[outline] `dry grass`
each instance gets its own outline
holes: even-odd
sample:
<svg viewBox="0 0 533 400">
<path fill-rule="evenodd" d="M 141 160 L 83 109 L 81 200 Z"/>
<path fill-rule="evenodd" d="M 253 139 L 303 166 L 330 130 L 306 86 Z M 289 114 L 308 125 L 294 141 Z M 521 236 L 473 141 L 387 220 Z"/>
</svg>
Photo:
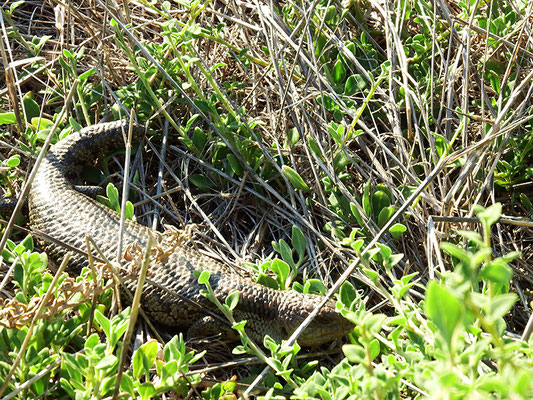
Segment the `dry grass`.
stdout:
<svg viewBox="0 0 533 400">
<path fill-rule="evenodd" d="M 313 6 L 294 4 L 294 10 L 301 10 L 291 29 L 263 3 L 224 1 L 208 2 L 195 21 L 201 26 L 226 25 L 218 40 L 194 39 L 191 47 L 206 68 L 222 63 L 212 74 L 220 88 L 235 83 L 224 95 L 230 112 L 245 110 L 245 119 L 259 122 L 253 132 L 262 139 L 245 141 L 278 173 L 267 177 L 252 169 L 240 177 L 228 175 L 216 155 L 222 139 L 214 132 L 201 155 L 190 153 L 171 128 L 165 162 L 168 168 L 159 167 L 160 138 L 154 139 L 138 165 L 141 170 L 137 203 L 141 222 L 153 225 L 153 197 L 162 207 L 157 222 L 177 225 L 198 224 L 194 242 L 209 249 L 239 269 L 242 261 L 256 261 L 274 255 L 270 242 L 289 235 L 291 225 L 298 225 L 309 240 L 307 270 L 330 286 L 356 258 L 356 253 L 323 227 L 328 223 L 342 223 L 342 217 L 333 208 L 321 181 L 328 176 L 337 192 L 358 205 L 367 180 L 374 189 L 378 183 L 390 191 L 395 208 L 406 207 L 396 218 L 408 227 L 401 239 L 393 242 L 371 218 L 366 221 L 367 242 L 377 237 L 405 258 L 392 272 L 397 277 L 418 271 L 420 285 L 450 268 L 449 258 L 440 251 L 440 241 L 457 240 L 456 229 L 479 229 L 473 217 L 474 206 L 502 202 L 507 220 L 498 225 L 493 237 L 493 250 L 497 255 L 517 250 L 524 254 L 515 264 L 514 286 L 522 301 L 512 314 L 510 327 L 520 334 L 528 320 L 533 258 L 531 214 L 518 199 L 521 192 L 532 199 L 532 181 L 517 182 L 506 190 L 494 183 L 494 172 L 499 161 L 513 149 L 510 141 L 530 130 L 532 55 L 527 49 L 529 21 L 525 16 L 494 49 L 487 42 L 496 35 L 459 18 L 459 7 L 453 2 L 445 9 L 439 8 L 437 20 L 423 15 L 402 15 L 381 2 L 372 2 L 358 10 L 358 2 L 351 2 L 353 14 L 333 28 L 317 17 L 309 20 Z M 27 1 L 3 22 L 3 28 L 16 33 L 2 56 L 4 71 L 14 71 L 16 75 L 2 74 L 1 104 L 3 111 L 21 110 L 23 95 L 31 91 L 45 117 L 52 118 L 67 91 L 58 60 L 64 50 L 86 50 L 78 62 L 78 75 L 93 67 L 97 73 L 91 77 L 94 86 L 101 83 L 105 95 L 84 116 L 77 107 L 71 115 L 82 124 L 96 123 L 117 100 L 113 90 L 139 81 L 109 25 L 111 14 L 97 0 L 73 1 L 71 9 L 61 0 Z M 324 68 L 335 68 L 325 55 L 334 52 L 353 62 L 349 75 L 357 74 L 370 85 L 370 67 L 375 68 L 376 60 L 389 60 L 392 66 L 360 117 L 353 114 L 364 104 L 365 96 L 361 90 L 349 96 L 357 106 L 350 110 L 327 78 Z M 146 46 L 162 42 L 161 27 L 168 18 L 141 1 L 124 1 L 130 11 L 121 17 L 133 26 L 129 31 Z M 433 35 L 430 58 L 426 60 L 425 82 L 416 77 L 417 55 L 405 56 L 406 35 L 418 35 L 423 24 Z M 364 274 L 356 269 L 351 278 L 365 284 L 368 303 L 387 312 L 391 277 L 383 274 L 380 286 L 372 285 Z M 361 131 L 339 146 L 327 131 L 333 116 L 318 100 L 327 95 L 336 103 L 347 131 L 351 127 Z M 375 52 L 363 66 L 360 53 L 356 61 L 345 43 L 369 30 Z M 308 194 L 294 189 L 280 169 L 283 163 L 293 167 L 313 190 Z M 500 64 L 503 71 L 501 85 L 508 90 L 496 93 L 483 75 L 487 64 Z M 171 102 L 167 112 L 177 122 L 185 124 L 193 109 L 187 101 Z M 1 159 L 16 151 L 20 138 L 16 124 L 9 127 L 11 136 L 2 137 Z M 218 184 L 216 190 L 201 191 L 186 178 L 196 174 L 205 175 Z M 214 86 L 196 66 L 191 72 L 203 93 L 214 94 Z M 51 37 L 32 58 L 22 42 L 46 35 Z M 342 150 L 351 161 L 342 180 L 333 159 Z M 181 23 L 188 24 L 190 11 L 173 4 L 170 14 Z M 327 43 L 317 56 L 311 33 L 318 29 Z M 445 157 L 438 153 L 438 134 L 453 143 Z M 153 80 L 160 90 L 177 93 L 171 84 L 154 75 Z M 411 301 L 418 302 L 423 295 L 423 286 L 411 288 Z M 157 114 L 151 127 L 164 132 L 164 116 Z M 321 158 L 312 153 L 308 137 L 320 145 Z M 288 146 L 289 133 L 297 130 L 301 140 Z M 420 197 L 411 198 L 401 189 L 422 190 Z M 246 56 L 237 61 L 235 51 L 248 48 Z M 203 121 L 197 125 L 208 132 L 213 121 Z M 450 23 L 470 28 L 450 32 Z M 158 166 L 161 170 L 163 187 L 157 188 Z M 226 144 L 237 152 L 245 151 L 234 143 Z M 347 235 L 350 221 L 340 226 Z M 25 155 L 24 166 L 32 161 Z M 39 58 L 42 68 L 34 68 Z"/>
</svg>

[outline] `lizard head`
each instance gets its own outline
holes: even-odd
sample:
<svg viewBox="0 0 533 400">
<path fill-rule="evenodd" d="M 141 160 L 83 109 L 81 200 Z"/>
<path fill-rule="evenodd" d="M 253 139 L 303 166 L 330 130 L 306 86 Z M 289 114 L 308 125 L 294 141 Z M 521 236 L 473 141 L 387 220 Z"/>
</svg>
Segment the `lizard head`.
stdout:
<svg viewBox="0 0 533 400">
<path fill-rule="evenodd" d="M 300 334 L 297 340 L 300 345 L 307 347 L 315 346 L 330 342 L 345 336 L 354 329 L 354 325 L 340 314 L 336 309 L 336 302 L 330 299 L 326 303 L 320 310 L 317 315 L 311 322 L 307 328 Z M 284 328 L 288 336 L 292 335 L 308 315 L 323 301 L 323 297 L 309 294 L 305 295 L 301 294 L 299 305 L 291 304 L 290 308 L 291 312 L 287 313 L 289 318 L 285 321 Z"/>
<path fill-rule="evenodd" d="M 235 315 L 237 319 L 247 320 L 246 332 L 255 340 L 262 344 L 264 335 L 268 335 L 278 341 L 289 338 L 305 319 L 323 300 L 323 296 L 308 294 L 303 294 L 292 291 L 276 291 L 268 289 L 264 289 L 269 295 L 255 296 L 255 302 L 248 302 L 243 299 L 248 304 L 244 307 L 245 311 L 241 308 L 240 312 L 236 310 L 239 315 Z M 297 340 L 302 347 L 312 347 L 333 341 L 346 335 L 354 329 L 354 325 L 337 312 L 334 300 L 328 300 L 310 324 L 299 336 Z M 257 297 L 265 299 L 269 297 L 270 301 L 264 302 L 258 307 Z M 255 306 L 253 310 L 249 306 Z"/>
</svg>

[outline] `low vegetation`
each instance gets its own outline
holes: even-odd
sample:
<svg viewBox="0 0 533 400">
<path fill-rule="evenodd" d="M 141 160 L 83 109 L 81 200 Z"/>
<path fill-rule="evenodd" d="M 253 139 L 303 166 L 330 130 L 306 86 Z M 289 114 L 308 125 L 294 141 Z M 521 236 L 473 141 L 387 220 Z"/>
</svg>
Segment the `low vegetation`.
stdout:
<svg viewBox="0 0 533 400">
<path fill-rule="evenodd" d="M 90 1 L 4 1 L 1 6 L 3 84 L 0 89 L 0 182 L 3 199 L 20 199 L 26 178 L 47 137 L 54 143 L 87 125 L 133 116 L 148 128 L 145 142 L 133 150 L 130 192 L 121 194 L 124 154 L 114 154 L 83 170 L 76 184 L 102 185 L 107 193 L 98 200 L 120 212 L 122 196 L 128 195 L 127 217 L 162 230 L 167 223 L 187 230 L 195 243 L 271 288 L 337 296 L 337 309 L 357 327 L 341 342 L 315 349 L 301 349 L 297 343 L 278 343 L 268 337 L 257 347 L 246 335 L 246 323 L 232 319 L 238 293 L 217 304 L 238 333 L 241 343 L 191 341 L 181 333 L 149 325 L 140 317 L 131 344 L 130 308 L 118 307 L 113 283 L 91 269 L 70 277 L 63 268 L 49 268 L 47 255 L 37 247 L 38 232 L 29 232 L 24 208 L 7 233 L 6 228 L 11 212 L 2 210 L 3 264 L 0 273 L 0 398 L 146 399 L 163 398 L 360 399 L 430 398 L 435 399 L 530 399 L 533 395 L 533 348 L 530 337 L 533 194 L 533 134 L 531 12 L 525 1 L 334 1 L 238 2 L 189 0 L 116 2 Z M 197 277 L 215 302 L 206 272 Z"/>
</svg>

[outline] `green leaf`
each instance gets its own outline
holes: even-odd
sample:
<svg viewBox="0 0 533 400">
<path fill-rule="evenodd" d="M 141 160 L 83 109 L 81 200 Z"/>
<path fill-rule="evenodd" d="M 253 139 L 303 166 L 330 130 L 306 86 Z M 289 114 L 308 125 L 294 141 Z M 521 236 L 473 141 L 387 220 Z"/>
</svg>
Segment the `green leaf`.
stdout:
<svg viewBox="0 0 533 400">
<path fill-rule="evenodd" d="M 117 188 L 111 183 L 109 183 L 106 188 L 106 193 L 110 203 L 115 211 L 120 212 L 120 208 L 119 193 Z"/>
<path fill-rule="evenodd" d="M 335 19 L 339 14 L 335 6 L 334 5 L 330 5 L 327 9 L 325 14 L 324 16 L 324 20 L 327 22 L 325 23 L 333 24 L 335 23 Z"/>
<path fill-rule="evenodd" d="M 292 255 L 292 251 L 290 247 L 284 239 L 280 239 L 279 242 L 274 242 L 272 243 L 274 250 L 280 254 L 281 255 L 283 260 L 287 263 L 293 268 L 297 267 L 296 266 Z"/>
<path fill-rule="evenodd" d="M 239 321 L 241 322 L 237 322 L 232 325 L 232 329 L 236 329 L 235 330 L 240 332 L 244 332 L 245 324 L 246 326 L 246 321 Z"/>
<path fill-rule="evenodd" d="M 329 134 L 335 141 L 335 142 L 341 146 L 344 144 L 345 136 L 344 138 L 345 129 L 343 125 L 342 124 L 338 124 L 332 121 L 328 124 L 328 125 L 327 129 Z"/>
<path fill-rule="evenodd" d="M 403 253 L 397 253 L 399 254 L 395 254 L 391 255 L 387 261 L 387 267 L 390 268 L 394 267 L 394 266 L 400 262 L 404 255 Z"/>
<path fill-rule="evenodd" d="M 359 345 L 351 344 L 347 344 L 342 346 L 342 350 L 347 359 L 351 362 L 356 364 L 365 363 L 365 352 L 363 347 Z"/>
<path fill-rule="evenodd" d="M 354 300 L 358 297 L 355 289 L 351 283 L 347 281 L 345 281 L 342 285 L 339 292 L 340 300 L 345 307 L 350 308 L 351 305 Z"/>
<path fill-rule="evenodd" d="M 112 205 L 107 197 L 101 195 L 97 195 L 96 198 L 97 201 L 102 204 L 109 208 L 114 209 L 113 205 Z"/>
<path fill-rule="evenodd" d="M 239 299 L 240 293 L 239 291 L 235 291 L 231 293 L 230 293 L 226 299 L 225 303 L 229 308 L 231 310 L 235 309 L 236 305 L 237 306 Z"/>
<path fill-rule="evenodd" d="M 307 253 L 305 252 L 307 244 L 307 240 L 301 230 L 296 226 L 292 226 L 291 245 L 292 243 L 293 248 L 297 251 L 299 258 L 299 262 L 301 262 Z"/>
<path fill-rule="evenodd" d="M 370 180 L 365 184 L 362 199 L 362 203 L 363 209 L 367 216 L 370 216 L 371 214 L 370 192 L 370 191 Z"/>
<path fill-rule="evenodd" d="M 394 240 L 398 240 L 405 231 L 406 233 L 407 228 L 403 224 L 399 223 L 395 223 L 389 230 L 389 234 L 390 233 Z"/>
<path fill-rule="evenodd" d="M 25 3 L 25 0 L 21 0 L 13 2 L 10 6 L 9 14 L 12 15 L 16 8 Z"/>
<path fill-rule="evenodd" d="M 459 234 L 464 237 L 471 241 L 473 243 L 480 247 L 484 247 L 484 243 L 482 237 L 479 233 L 473 231 L 469 231 L 459 230 L 458 233 Z"/>
<path fill-rule="evenodd" d="M 74 56 L 72 52 L 66 49 L 63 49 L 63 55 L 66 59 L 70 59 L 69 60 L 74 58 Z"/>
<path fill-rule="evenodd" d="M 59 63 L 62 69 L 68 73 L 69 75 L 73 75 L 73 73 L 72 69 L 68 63 L 66 62 L 65 57 L 59 57 Z"/>
<path fill-rule="evenodd" d="M 120 338 L 125 332 L 127 328 L 129 321 L 130 307 L 126 307 L 121 313 L 114 317 L 111 322 L 112 326 L 111 328 L 112 332 L 112 336 L 109 340 L 108 346 L 112 346 L 113 349 Z"/>
<path fill-rule="evenodd" d="M 74 130 L 79 132 L 79 131 L 84 128 L 72 117 L 70 117 L 69 120 L 69 124 Z"/>
<path fill-rule="evenodd" d="M 20 244 L 22 245 L 26 252 L 27 251 L 33 251 L 34 247 L 33 239 L 31 235 L 28 234 L 23 240 Z"/>
<path fill-rule="evenodd" d="M 346 81 L 344 88 L 344 95 L 349 96 L 350 96 L 359 91 L 363 90 L 366 86 L 366 82 L 364 78 L 359 74 L 354 74 L 356 75 L 350 75 Z"/>
<path fill-rule="evenodd" d="M 183 339 L 183 335 L 181 334 L 174 336 L 171 340 L 167 342 L 163 349 L 164 355 L 164 360 L 169 361 L 173 359 L 182 359 L 185 353 L 185 345 Z"/>
<path fill-rule="evenodd" d="M 499 318 L 504 317 L 511 309 L 514 305 L 518 299 L 518 296 L 514 293 L 507 293 L 496 296 L 492 299 L 490 303 L 489 310 L 489 315 L 492 319 L 494 321 Z"/>
<path fill-rule="evenodd" d="M 121 380 L 120 385 L 121 390 L 122 390 L 129 394 L 133 399 L 135 395 L 133 381 L 131 377 L 130 377 L 128 373 L 124 373 Z"/>
<path fill-rule="evenodd" d="M 142 400 L 146 400 L 150 399 L 154 396 L 156 392 L 154 387 L 152 383 L 148 382 L 144 382 L 138 387 L 138 391 L 140 395 Z"/>
<path fill-rule="evenodd" d="M 293 290 L 299 293 L 308 293 L 304 291 L 304 285 L 303 285 L 299 282 L 293 282 L 292 286 L 292 290 Z"/>
<path fill-rule="evenodd" d="M 336 108 L 337 110 L 338 106 L 333 99 L 329 96 L 325 94 L 322 94 L 318 101 L 323 104 L 328 111 L 333 112 Z"/>
<path fill-rule="evenodd" d="M 379 278 L 379 273 L 371 269 L 367 268 L 362 268 L 362 271 L 370 278 L 372 282 L 377 283 L 377 282 Z"/>
<path fill-rule="evenodd" d="M 69 397 L 73 399 L 76 397 L 73 386 L 70 381 L 72 379 L 67 379 L 63 377 L 61 377 L 60 380 L 60 384 L 62 389 L 67 393 Z"/>
<path fill-rule="evenodd" d="M 513 270 L 505 263 L 501 262 L 495 262 L 495 260 L 486 266 L 481 269 L 480 276 L 486 279 L 499 284 L 508 285 L 513 275 Z"/>
<path fill-rule="evenodd" d="M 230 153 L 227 155 L 227 159 L 232 170 L 236 175 L 241 176 L 243 173 L 243 169 L 240 162 L 234 154 Z"/>
<path fill-rule="evenodd" d="M 148 378 L 150 373 L 150 369 L 153 365 L 157 355 L 157 351 L 158 345 L 156 340 L 151 340 L 139 347 L 136 351 L 133 357 L 133 373 L 135 378 L 138 379 L 144 374 Z"/>
<path fill-rule="evenodd" d="M 112 334 L 111 331 L 111 323 L 97 308 L 94 313 L 94 318 L 106 335 L 107 338 L 110 338 Z"/>
<path fill-rule="evenodd" d="M 232 354 L 238 355 L 247 354 L 248 352 L 246 348 L 242 345 L 236 345 L 232 350 Z"/>
<path fill-rule="evenodd" d="M 269 275 L 261 274 L 257 277 L 256 281 L 262 285 L 273 289 L 279 289 L 279 283 L 272 277 Z"/>
<path fill-rule="evenodd" d="M 50 129 L 46 128 L 38 130 L 39 126 L 38 126 L 34 128 L 38 131 L 37 132 L 35 136 L 35 139 L 39 141 L 44 143 L 50 133 Z M 32 121 L 36 123 L 37 123 L 38 119 L 39 118 L 33 118 Z"/>
<path fill-rule="evenodd" d="M 195 105 L 204 113 L 208 115 L 217 115 L 217 114 L 213 109 L 210 103 L 206 101 L 202 100 L 194 100 Z"/>
<path fill-rule="evenodd" d="M 209 281 L 210 276 L 210 272 L 206 270 L 203 270 L 200 275 L 198 279 L 198 281 L 200 284 L 204 284 L 204 285 L 208 283 Z"/>
<path fill-rule="evenodd" d="M 346 73 L 345 69 L 341 60 L 337 60 L 333 68 L 332 73 L 333 80 L 335 84 L 338 84 L 343 83 L 346 77 Z"/>
<path fill-rule="evenodd" d="M 32 118 L 39 117 L 40 115 L 40 107 L 35 101 L 32 97 L 34 95 L 30 92 L 29 92 L 24 95 L 23 100 L 24 109 L 26 121 L 29 123 L 31 122 Z"/>
<path fill-rule="evenodd" d="M 192 136 L 192 141 L 198 152 L 201 153 L 203 150 L 208 140 L 208 137 L 205 132 L 203 132 L 199 127 L 195 128 L 194 132 Z"/>
<path fill-rule="evenodd" d="M 483 310 L 487 310 L 489 307 L 491 301 L 491 297 L 488 296 L 490 295 L 474 292 L 470 294 L 473 304 L 479 308 Z"/>
<path fill-rule="evenodd" d="M 115 366 L 118 361 L 117 357 L 112 354 L 108 354 L 110 355 L 107 355 L 101 359 L 96 363 L 95 368 L 104 370 L 113 368 L 113 366 Z"/>
<path fill-rule="evenodd" d="M 188 178 L 194 185 L 203 191 L 208 191 L 215 188 L 215 186 L 205 175 L 201 174 L 190 174 Z"/>
<path fill-rule="evenodd" d="M 72 381 L 76 381 L 80 382 L 83 380 L 83 376 L 85 372 L 81 360 L 80 359 L 85 356 L 81 355 L 77 358 L 73 356 L 73 355 L 69 353 L 65 353 L 61 356 L 63 357 L 62 365 L 62 369 L 66 370 Z"/>
<path fill-rule="evenodd" d="M 380 344 L 378 340 L 379 339 L 373 339 L 369 344 L 368 346 L 370 351 L 370 357 L 372 361 L 380 354 Z"/>
<path fill-rule="evenodd" d="M 361 249 L 364 244 L 364 240 L 362 239 L 358 239 L 350 244 L 350 247 L 354 250 L 355 250 L 357 254 L 359 254 L 361 253 Z"/>
<path fill-rule="evenodd" d="M 428 316 L 438 328 L 446 342 L 450 350 L 455 348 L 454 342 L 456 334 L 462 325 L 464 314 L 462 306 L 459 300 L 444 287 L 434 281 L 430 281 L 427 286 L 426 295 L 425 309 Z"/>
<path fill-rule="evenodd" d="M 318 279 L 308 279 L 305 283 L 301 292 L 304 293 L 316 294 L 321 295 L 323 296 L 326 292 L 326 287 L 322 281 Z M 293 285 L 293 289 L 294 287 L 297 282 L 296 282 Z"/>
<path fill-rule="evenodd" d="M 298 130 L 296 127 L 292 127 L 294 128 L 289 129 L 288 134 L 288 138 L 289 146 L 292 147 L 299 141 L 300 137 Z"/>
<path fill-rule="evenodd" d="M 287 289 L 286 285 L 287 279 L 290 273 L 290 266 L 285 262 L 277 258 L 272 261 L 271 267 L 272 271 L 276 274 L 280 287 L 281 290 L 285 290 Z"/>
<path fill-rule="evenodd" d="M 381 228 L 385 225 L 387 221 L 391 218 L 395 211 L 395 207 L 394 206 L 390 206 L 382 209 L 379 213 L 377 221 L 378 226 Z"/>
<path fill-rule="evenodd" d="M 392 252 L 392 249 L 388 246 L 384 244 L 378 242 L 377 244 L 376 242 L 376 247 L 379 248 L 379 253 L 378 253 L 382 258 L 386 260 L 387 259 L 391 256 Z"/>
<path fill-rule="evenodd" d="M 163 384 L 167 385 L 166 389 L 168 390 L 173 383 L 178 377 L 179 368 L 177 360 L 171 360 L 163 365 L 161 369 L 160 377 Z"/>
<path fill-rule="evenodd" d="M 4 113 L 0 113 L 0 125 L 9 124 L 15 124 L 16 122 L 16 117 L 14 113 L 12 112 L 6 112 Z"/>
<path fill-rule="evenodd" d="M 89 77 L 95 73 L 95 72 L 94 68 L 91 68 L 89 69 L 83 73 L 79 75 L 79 78 L 82 85 Z"/>
<path fill-rule="evenodd" d="M 224 391 L 228 392 L 233 393 L 236 387 L 236 382 L 232 380 L 228 381 L 223 382 L 222 387 Z"/>
<path fill-rule="evenodd" d="M 435 139 L 435 144 L 437 152 L 439 156 L 440 157 L 444 157 L 443 156 L 448 154 L 451 152 L 450 147 L 447 140 L 444 136 L 434 133 Z"/>
<path fill-rule="evenodd" d="M 463 249 L 451 243 L 446 242 L 442 242 L 440 245 L 441 249 L 445 252 L 452 256 L 457 258 L 460 260 L 464 261 L 468 261 L 470 257 L 469 253 Z"/>
<path fill-rule="evenodd" d="M 324 162 L 324 158 L 321 151 L 320 147 L 318 143 L 311 135 L 307 136 L 307 140 L 310 148 L 314 154 L 318 157 L 318 159 Z"/>
<path fill-rule="evenodd" d="M 355 218 L 360 227 L 362 228 L 365 226 L 364 223 L 363 219 L 356 204 L 352 202 L 350 202 L 350 210 L 352 214 Z"/>
<path fill-rule="evenodd" d="M 18 155 L 14 155 L 5 161 L 8 167 L 12 168 L 17 167 L 20 163 L 20 156 Z"/>
<path fill-rule="evenodd" d="M 133 204 L 129 201 L 126 202 L 125 211 L 125 218 L 131 220 L 133 219 L 134 215 L 134 208 Z"/>
<path fill-rule="evenodd" d="M 521 371 L 517 371 L 512 383 L 513 389 L 517 394 L 523 398 L 528 398 L 530 395 L 532 389 L 531 384 L 530 370 L 523 370 Z"/>
<path fill-rule="evenodd" d="M 372 336 L 381 330 L 386 317 L 384 314 L 367 314 L 363 321 L 363 326 L 369 336 Z"/>
<path fill-rule="evenodd" d="M 502 207 L 501 203 L 496 203 L 485 209 L 481 206 L 477 205 L 474 209 L 475 212 L 478 217 L 487 227 L 490 227 L 499 220 L 502 212 Z"/>
<path fill-rule="evenodd" d="M 403 276 L 401 279 L 402 284 L 407 284 L 415 277 L 419 274 L 418 272 L 414 272 L 414 273 Z"/>
<path fill-rule="evenodd" d="M 286 165 L 285 165 L 283 166 L 282 167 L 282 172 L 287 179 L 288 179 L 295 189 L 300 190 L 306 192 L 310 191 L 310 188 L 308 186 L 301 177 L 295 170 L 290 167 Z"/>
<path fill-rule="evenodd" d="M 346 166 L 352 163 L 352 161 L 345 151 L 344 150 L 340 150 L 334 158 L 333 162 L 335 171 L 338 172 L 343 171 Z"/>
<path fill-rule="evenodd" d="M 390 198 L 387 193 L 381 190 L 377 190 L 372 196 L 372 208 L 373 206 L 374 215 L 379 215 L 379 214 L 383 208 L 388 207 L 390 204 Z"/>
</svg>

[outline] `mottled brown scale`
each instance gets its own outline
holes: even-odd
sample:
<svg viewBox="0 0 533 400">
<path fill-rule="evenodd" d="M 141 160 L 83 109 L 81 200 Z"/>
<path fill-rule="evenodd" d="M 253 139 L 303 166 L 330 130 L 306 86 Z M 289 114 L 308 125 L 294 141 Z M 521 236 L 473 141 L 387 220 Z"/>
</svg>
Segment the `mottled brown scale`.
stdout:
<svg viewBox="0 0 533 400">
<path fill-rule="evenodd" d="M 246 331 L 253 339 L 261 342 L 264 335 L 268 334 L 276 339 L 287 338 L 323 298 L 321 296 L 269 289 L 237 274 L 219 262 L 201 254 L 190 246 L 180 245 L 165 263 L 155 263 L 151 266 L 150 275 L 152 280 L 180 295 L 181 300 L 149 283 L 145 284 L 142 300 L 142 308 L 153 320 L 166 325 L 183 329 L 194 328 L 194 332 L 202 332 L 202 325 L 206 319 L 206 309 L 219 314 L 215 306 L 200 294 L 201 286 L 192 272 L 202 269 L 209 270 L 211 274 L 210 282 L 219 300 L 223 302 L 228 295 L 236 290 L 240 291 L 240 301 L 234 313 L 236 320 L 247 319 Z M 111 260 L 116 260 L 120 215 L 75 190 L 67 178 L 84 165 L 92 164 L 99 155 L 106 154 L 124 147 L 123 130 L 127 132 L 127 121 L 118 121 L 88 127 L 71 135 L 52 147 L 40 166 L 29 195 L 30 222 L 33 227 L 71 246 L 85 251 L 85 238 L 88 234 Z M 329 301 L 298 340 L 301 345 L 306 346 L 321 344 L 343 336 L 353 329 L 353 325 L 336 312 L 333 300 Z M 145 248 L 150 229 L 133 221 L 125 220 L 124 245 L 136 243 Z M 68 252 L 65 248 L 54 243 L 42 242 L 42 246 L 52 260 L 60 262 Z M 80 255 L 73 255 L 67 269 L 72 274 L 78 274 L 87 263 L 87 259 Z M 135 126 L 133 133 L 134 143 L 140 140 L 144 132 L 143 127 Z M 134 290 L 136 282 L 123 271 L 123 275 L 130 290 Z M 194 305 L 182 299 L 189 299 L 202 306 Z"/>
</svg>

